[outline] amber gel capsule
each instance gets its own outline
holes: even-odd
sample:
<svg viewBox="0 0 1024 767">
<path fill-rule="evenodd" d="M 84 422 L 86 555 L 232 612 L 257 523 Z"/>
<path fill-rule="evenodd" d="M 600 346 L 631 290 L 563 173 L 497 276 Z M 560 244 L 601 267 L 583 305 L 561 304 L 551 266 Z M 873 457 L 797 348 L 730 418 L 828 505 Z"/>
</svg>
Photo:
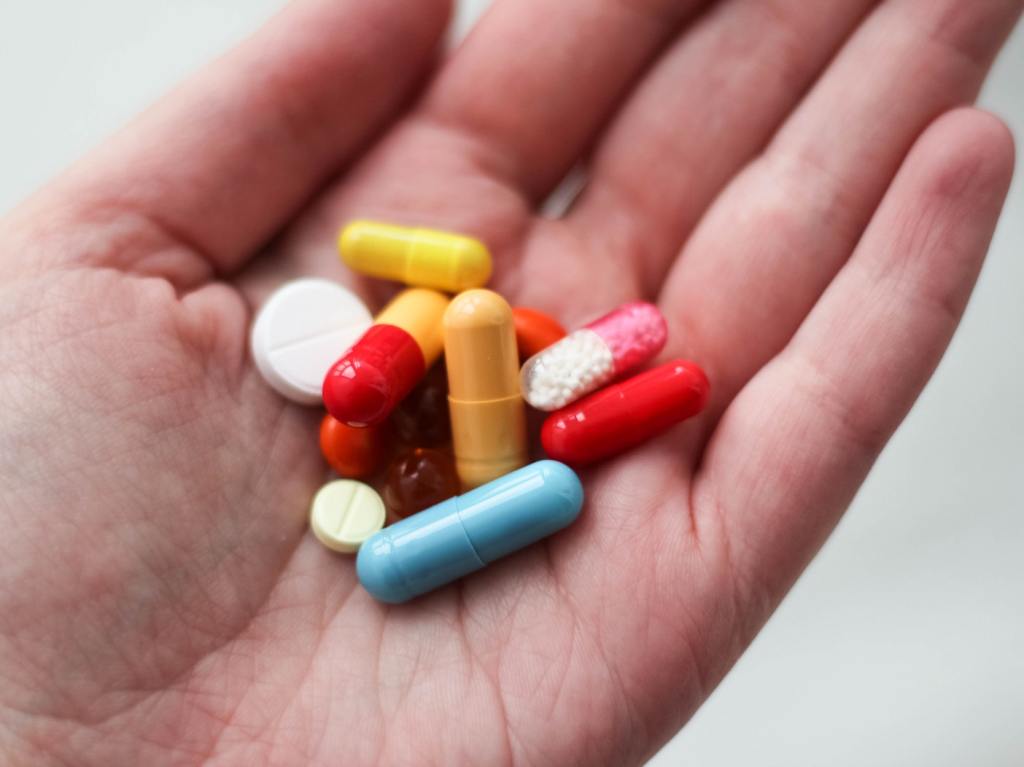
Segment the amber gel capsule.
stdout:
<svg viewBox="0 0 1024 767">
<path fill-rule="evenodd" d="M 451 457 L 444 452 L 427 448 L 417 448 L 398 457 L 389 467 L 382 495 L 387 506 L 396 516 L 403 518 L 439 503 L 458 494 L 460 490 L 458 477 Z"/>
<path fill-rule="evenodd" d="M 474 488 L 525 465 L 527 458 L 525 407 L 519 388 L 518 354 L 512 311 L 507 302 L 496 293 L 482 288 L 463 292 L 454 298 L 445 313 L 443 322 L 445 355 L 449 381 L 449 408 L 451 417 L 453 445 L 458 475 L 466 488 Z"/>
<path fill-rule="evenodd" d="M 433 447 L 449 443 L 451 439 L 451 429 L 447 397 L 448 393 L 448 385 L 444 363 L 439 361 L 428 372 L 426 376 L 400 404 L 391 415 L 399 439 L 408 446 Z"/>
</svg>

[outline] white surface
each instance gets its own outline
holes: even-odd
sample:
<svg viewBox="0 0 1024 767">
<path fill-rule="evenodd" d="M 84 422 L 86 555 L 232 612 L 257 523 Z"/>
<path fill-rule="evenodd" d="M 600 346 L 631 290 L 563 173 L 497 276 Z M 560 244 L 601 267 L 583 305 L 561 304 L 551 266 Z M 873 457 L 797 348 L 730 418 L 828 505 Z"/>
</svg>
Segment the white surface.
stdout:
<svg viewBox="0 0 1024 767">
<path fill-rule="evenodd" d="M 527 360 L 522 367 L 520 374 L 522 394 L 527 403 L 538 410 L 552 412 L 578 400 L 599 388 L 615 376 L 615 364 L 611 349 L 599 335 L 587 327 L 573 332 Z"/>
<path fill-rule="evenodd" d="M 289 282 L 277 289 L 265 302 L 256 315 L 251 332 L 251 348 L 254 360 L 265 381 L 283 396 L 297 403 L 313 405 L 321 403 L 323 382 L 332 365 L 353 345 L 372 323 L 371 313 L 359 297 L 343 286 L 324 279 L 306 278 Z"/>
<path fill-rule="evenodd" d="M 1020 479 L 1024 461 L 1024 344 L 1024 186 L 1019 176 L 966 320 L 934 381 L 885 454 L 839 530 L 747 654 L 690 725 L 653 761 L 653 765 L 775 765 L 996 767 L 1024 764 L 1024 738 L 1020 718 L 1024 705 L 1024 495 Z M 21 3 L 0 2 L 0 88 L 5 100 L 0 155 L 0 210 L 6 209 L 201 62 L 251 29 L 281 3 L 277 0 L 95 0 L 89 3 L 35 0 Z M 1019 28 L 981 99 L 1024 137 L 1024 33 Z"/>
</svg>

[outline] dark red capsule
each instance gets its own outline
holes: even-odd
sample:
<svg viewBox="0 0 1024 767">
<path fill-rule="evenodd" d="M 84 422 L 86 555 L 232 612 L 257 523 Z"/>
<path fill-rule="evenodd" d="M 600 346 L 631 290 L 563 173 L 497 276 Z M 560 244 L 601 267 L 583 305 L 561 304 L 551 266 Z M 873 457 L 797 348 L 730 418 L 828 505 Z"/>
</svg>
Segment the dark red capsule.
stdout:
<svg viewBox="0 0 1024 767">
<path fill-rule="evenodd" d="M 434 447 L 448 443 L 451 439 L 450 418 L 448 404 L 448 387 L 445 365 L 441 362 L 434 365 L 423 379 L 392 413 L 392 419 L 400 440 L 409 445 Z"/>
<path fill-rule="evenodd" d="M 389 468 L 383 492 L 383 497 L 388 507 L 397 517 L 402 518 L 437 504 L 460 493 L 460 484 L 453 459 L 446 453 L 433 449 L 417 448 L 399 457 Z"/>
<path fill-rule="evenodd" d="M 549 457 L 573 466 L 581 466 L 609 458 L 652 438 L 702 411 L 708 400 L 710 386 L 706 375 L 695 363 L 683 360 L 674 360 L 594 393 L 552 414 L 544 423 L 541 433 L 542 446 Z"/>
</svg>

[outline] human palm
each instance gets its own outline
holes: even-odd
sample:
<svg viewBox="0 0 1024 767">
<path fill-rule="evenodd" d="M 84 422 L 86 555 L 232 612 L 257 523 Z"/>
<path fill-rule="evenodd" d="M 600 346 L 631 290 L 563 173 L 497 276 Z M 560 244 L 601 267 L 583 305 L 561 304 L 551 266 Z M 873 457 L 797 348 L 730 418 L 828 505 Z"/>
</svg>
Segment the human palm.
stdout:
<svg viewBox="0 0 1024 767">
<path fill-rule="evenodd" d="M 980 267 L 1012 170 L 1012 142 L 997 119 L 955 105 L 970 101 L 1021 8 L 1020 0 L 834 0 L 827 5 L 753 0 L 548 3 L 502 0 L 465 44 L 426 79 L 445 14 L 444 2 L 313 0 L 296 6 L 8 217 L 0 235 L 0 391 L 3 395 L 0 591 L 0 750 L 6 763 L 175 764 L 618 764 L 643 760 L 681 726 L 737 658 L 829 532 L 942 355 Z M 318 414 L 283 402 L 260 382 L 245 349 L 251 305 L 287 277 L 316 274 L 349 280 L 376 305 L 383 297 L 344 273 L 333 252 L 336 228 L 356 215 L 452 229 L 483 237 L 497 257 L 496 290 L 574 325 L 630 298 L 657 300 L 669 319 L 671 356 L 692 357 L 708 370 L 714 396 L 705 415 L 626 455 L 583 474 L 588 503 L 570 530 L 407 606 L 379 605 L 357 586 L 351 559 L 329 553 L 306 533 L 307 503 L 324 476 L 315 436 Z M 563 217 L 539 217 L 539 202 L 580 161 L 587 166 L 587 187 Z"/>
</svg>

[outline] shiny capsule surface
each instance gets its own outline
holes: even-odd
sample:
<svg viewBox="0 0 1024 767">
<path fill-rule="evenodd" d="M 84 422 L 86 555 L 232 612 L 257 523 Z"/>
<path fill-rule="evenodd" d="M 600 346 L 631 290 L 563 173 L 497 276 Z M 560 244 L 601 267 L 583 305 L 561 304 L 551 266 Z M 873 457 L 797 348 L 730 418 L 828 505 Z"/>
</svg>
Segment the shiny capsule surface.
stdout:
<svg viewBox="0 0 1024 767">
<path fill-rule="evenodd" d="M 549 412 L 565 406 L 596 390 L 614 379 L 639 367 L 656 356 L 665 345 L 667 338 L 667 323 L 657 307 L 647 302 L 630 302 L 599 318 L 531 357 L 521 368 L 521 385 L 524 398 L 534 408 Z"/>
<path fill-rule="evenodd" d="M 435 505 L 460 493 L 460 484 L 452 458 L 446 452 L 425 448 L 416 448 L 398 456 L 388 469 L 383 492 L 384 501 L 390 511 L 397 517 L 404 518 Z"/>
<path fill-rule="evenodd" d="M 413 288 L 401 292 L 384 308 L 364 335 L 330 368 L 323 382 L 322 394 L 325 407 L 333 417 L 351 426 L 367 426 L 381 423 L 424 376 L 427 370 L 439 357 L 443 348 L 441 321 L 449 302 L 447 297 L 433 290 Z"/>
<path fill-rule="evenodd" d="M 549 457 L 578 467 L 608 458 L 636 446 L 699 413 L 706 405 L 709 394 L 709 382 L 701 368 L 691 361 L 674 360 L 597 392 L 549 416 L 542 427 L 541 438 L 543 448 Z"/>
<path fill-rule="evenodd" d="M 388 441 L 388 429 L 386 424 L 360 428 L 349 426 L 326 414 L 322 420 L 319 435 L 321 452 L 328 465 L 342 477 L 357 479 L 368 477 L 375 473 L 382 463 L 387 451 Z"/>
<path fill-rule="evenodd" d="M 583 489 L 575 473 L 564 464 L 546 460 L 534 463 L 398 522 L 377 533 L 362 545 L 357 560 L 357 573 L 362 586 L 378 600 L 389 603 L 400 603 L 426 593 L 484 567 L 494 561 L 563 529 L 577 518 L 583 503 Z"/>
<path fill-rule="evenodd" d="M 453 299 L 444 316 L 444 345 L 449 387 L 449 406 L 457 471 L 464 487 L 476 487 L 524 465 L 528 459 L 525 409 L 518 381 L 518 356 L 511 308 L 501 296 L 490 290 L 476 289 L 461 293 Z"/>
<path fill-rule="evenodd" d="M 488 249 L 481 241 L 464 235 L 423 228 L 414 228 L 369 221 L 355 221 L 345 227 L 339 237 L 339 250 L 341 258 L 350 268 L 367 275 L 450 292 L 456 292 L 485 285 L 491 275 L 492 262 Z"/>
<path fill-rule="evenodd" d="M 566 331 L 557 321 L 548 315 L 537 310 L 525 307 L 516 307 L 512 309 L 519 355 L 522 360 L 527 359 L 549 347 L 566 336 Z"/>
</svg>

